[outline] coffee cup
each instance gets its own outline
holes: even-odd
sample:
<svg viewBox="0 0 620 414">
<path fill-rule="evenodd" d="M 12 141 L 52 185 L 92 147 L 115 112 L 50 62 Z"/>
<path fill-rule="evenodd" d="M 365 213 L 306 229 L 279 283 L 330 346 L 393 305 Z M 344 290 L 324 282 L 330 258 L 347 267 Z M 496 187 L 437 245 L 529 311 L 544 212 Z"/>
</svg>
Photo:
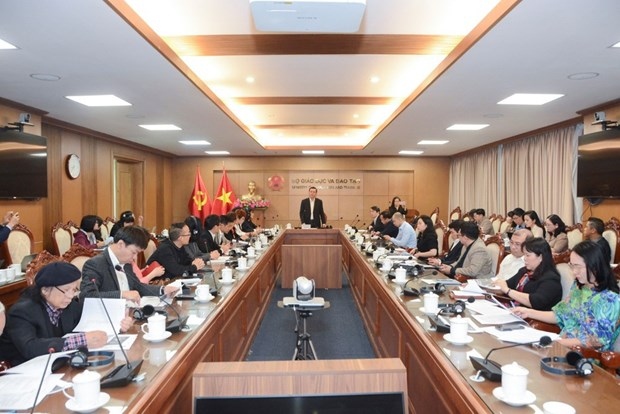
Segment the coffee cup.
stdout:
<svg viewBox="0 0 620 414">
<path fill-rule="evenodd" d="M 238 268 L 239 268 L 243 269 L 247 267 L 247 258 L 243 257 L 240 257 L 238 260 Z"/>
<path fill-rule="evenodd" d="M 376 251 L 380 252 L 379 253 L 379 255 L 383 255 L 387 252 L 386 251 L 385 247 L 378 247 Z"/>
<path fill-rule="evenodd" d="M 210 295 L 210 286 L 207 284 L 200 284 L 196 286 L 195 293 L 196 297 L 202 300 L 208 299 Z"/>
<path fill-rule="evenodd" d="M 259 238 L 262 244 L 266 244 L 268 243 L 268 239 L 266 235 L 265 234 L 261 234 L 260 233 Z"/>
<path fill-rule="evenodd" d="M 515 401 L 520 401 L 525 397 L 527 389 L 527 379 L 529 372 L 527 369 L 515 362 L 501 367 L 502 373 L 501 381 L 503 393 L 506 400 Z"/>
<path fill-rule="evenodd" d="M 376 261 L 378 260 L 381 255 L 381 254 L 378 250 L 374 250 L 376 251 L 373 251 L 373 260 Z"/>
<path fill-rule="evenodd" d="M 162 347 L 150 347 L 145 350 L 143 354 L 143 359 L 148 360 L 151 364 L 156 366 L 160 366 L 167 362 L 166 352 L 166 348 Z"/>
<path fill-rule="evenodd" d="M 16 276 L 16 273 L 15 268 L 8 267 L 6 270 L 7 270 L 7 281 L 10 282 L 14 280 Z"/>
<path fill-rule="evenodd" d="M 287 223 L 286 225 L 286 229 L 292 229 L 292 227 L 291 223 Z"/>
<path fill-rule="evenodd" d="M 232 280 L 233 272 L 231 268 L 225 267 L 227 268 L 223 268 L 221 272 L 222 274 L 222 280 L 226 282 L 228 282 Z"/>
<path fill-rule="evenodd" d="M 247 252 L 248 256 L 254 256 L 256 251 L 254 247 L 248 247 Z"/>
<path fill-rule="evenodd" d="M 395 270 L 395 280 L 401 282 L 407 281 L 406 280 L 406 269 L 400 267 Z"/>
<path fill-rule="evenodd" d="M 562 402 L 554 401 L 550 401 L 543 404 L 543 408 L 544 414 L 575 414 L 576 412 L 575 408 L 568 404 Z"/>
<path fill-rule="evenodd" d="M 7 268 L 14 269 L 16 275 L 20 275 L 22 273 L 21 270 L 21 264 L 12 264 L 7 267 Z"/>
<path fill-rule="evenodd" d="M 469 318 L 464 318 L 459 315 L 450 319 L 450 335 L 453 340 L 457 341 L 464 340 L 467 336 L 469 324 Z"/>
<path fill-rule="evenodd" d="M 8 273 L 7 269 L 0 269 L 0 284 L 6 283 L 7 281 L 7 273 Z"/>
<path fill-rule="evenodd" d="M 383 262 L 382 266 L 382 270 L 384 270 L 386 271 L 391 269 L 392 267 L 392 261 L 389 259 L 385 259 Z"/>
<path fill-rule="evenodd" d="M 366 241 L 365 244 L 365 250 L 367 251 L 371 251 L 372 249 L 372 242 L 370 241 Z"/>
<path fill-rule="evenodd" d="M 77 407 L 86 407 L 93 406 L 98 401 L 100 393 L 100 383 L 101 375 L 94 371 L 86 370 L 75 375 L 72 380 L 73 396 L 69 395 L 64 388 L 63 392 L 69 399 L 73 400 Z"/>
<path fill-rule="evenodd" d="M 166 324 L 166 317 L 157 313 L 147 319 L 147 323 L 142 325 L 141 329 L 145 333 L 152 337 L 157 338 L 161 337 L 164 335 Z"/>
<path fill-rule="evenodd" d="M 262 244 L 260 240 L 256 240 L 258 241 L 255 241 L 254 245 L 255 249 L 259 250 L 260 249 L 262 248 Z"/>
<path fill-rule="evenodd" d="M 438 311 L 438 297 L 439 296 L 434 293 L 431 292 L 424 295 L 423 298 L 424 307 L 425 313 L 430 314 L 436 314 Z"/>
</svg>

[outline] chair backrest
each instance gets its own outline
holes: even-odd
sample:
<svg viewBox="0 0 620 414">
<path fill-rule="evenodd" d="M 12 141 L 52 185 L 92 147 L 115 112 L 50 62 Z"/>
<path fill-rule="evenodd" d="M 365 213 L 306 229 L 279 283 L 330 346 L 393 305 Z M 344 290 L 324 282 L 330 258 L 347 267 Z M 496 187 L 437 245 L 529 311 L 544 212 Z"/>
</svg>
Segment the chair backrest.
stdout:
<svg viewBox="0 0 620 414">
<path fill-rule="evenodd" d="M 45 265 L 54 262 L 62 260 L 61 257 L 53 255 L 46 250 L 43 250 L 29 263 L 27 268 L 25 277 L 28 285 L 30 286 L 34 283 L 34 279 L 39 270 Z"/>
<path fill-rule="evenodd" d="M 148 260 L 153 253 L 154 253 L 158 246 L 158 240 L 154 237 L 151 234 L 147 245 L 148 246 L 144 249 L 143 253 L 144 252 L 145 261 L 149 261 Z"/>
<path fill-rule="evenodd" d="M 442 221 L 440 219 L 440 222 L 436 223 L 434 227 L 437 235 L 438 246 L 438 250 L 437 254 L 441 256 L 445 250 L 446 252 L 446 248 L 445 245 L 447 241 L 446 232 L 447 232 L 445 226 L 444 226 Z"/>
<path fill-rule="evenodd" d="M 109 231 L 107 226 L 103 224 L 100 227 L 100 232 L 102 239 L 103 240 L 105 241 L 109 236 Z"/>
<path fill-rule="evenodd" d="M 34 239 L 32 233 L 27 226 L 20 223 L 18 223 L 9 234 L 8 238 L 4 244 L 6 245 L 6 250 L 8 253 L 5 258 L 6 264 L 7 266 L 11 264 L 21 264 L 23 258 L 28 255 L 32 254 L 34 250 Z"/>
<path fill-rule="evenodd" d="M 439 207 L 436 207 L 433 211 L 430 216 L 432 222 L 434 225 L 437 221 L 439 212 Z"/>
<path fill-rule="evenodd" d="M 566 231 L 568 240 L 568 247 L 571 251 L 574 246 L 583 240 L 583 227 L 581 223 L 578 223 L 574 225 L 567 227 Z"/>
<path fill-rule="evenodd" d="M 499 232 L 501 234 L 505 233 L 510 225 L 510 224 L 508 221 L 504 220 L 500 223 Z"/>
<path fill-rule="evenodd" d="M 558 254 L 553 254 L 554 263 L 557 265 L 561 263 L 569 263 L 570 259 L 570 255 L 571 251 L 567 250 L 563 252 Z"/>
<path fill-rule="evenodd" d="M 461 217 L 461 210 L 459 206 L 458 206 L 450 212 L 449 220 L 451 222 L 455 220 L 459 220 Z"/>
<path fill-rule="evenodd" d="M 500 231 L 500 227 L 502 223 L 502 219 L 501 216 L 496 216 L 492 221 L 492 226 L 495 234 L 499 233 Z"/>
<path fill-rule="evenodd" d="M 79 226 L 75 224 L 72 220 L 69 220 L 67 223 L 67 227 L 68 227 L 72 234 L 75 234 L 78 230 L 79 232 Z"/>
<path fill-rule="evenodd" d="M 52 239 L 54 244 L 55 252 L 58 256 L 62 256 L 69 249 L 73 243 L 73 235 L 69 229 L 69 227 L 62 223 L 58 221 L 52 228 L 51 235 L 52 233 Z"/>
<path fill-rule="evenodd" d="M 75 265 L 81 271 L 84 264 L 87 260 L 96 255 L 94 251 L 79 244 L 75 243 L 63 254 L 62 259 L 65 261 Z"/>
<path fill-rule="evenodd" d="M 559 263 L 556 267 L 561 277 L 562 290 L 563 294 L 562 299 L 567 298 L 572 285 L 575 279 L 573 272 L 568 263 Z"/>
<path fill-rule="evenodd" d="M 115 222 L 114 218 L 108 217 L 105 218 L 103 225 L 104 226 L 106 227 L 108 231 L 107 230 L 108 235 L 110 234 L 113 226 L 114 226 Z"/>
<path fill-rule="evenodd" d="M 504 242 L 500 237 L 496 236 L 491 236 L 485 241 L 486 249 L 488 253 L 492 260 L 492 269 L 496 275 L 499 271 L 499 266 L 504 256 Z"/>
<path fill-rule="evenodd" d="M 611 263 L 618 263 L 619 261 L 620 252 L 619 248 L 620 238 L 618 231 L 614 228 L 608 228 L 604 230 L 602 235 L 607 241 L 610 247 L 611 251 Z"/>
</svg>

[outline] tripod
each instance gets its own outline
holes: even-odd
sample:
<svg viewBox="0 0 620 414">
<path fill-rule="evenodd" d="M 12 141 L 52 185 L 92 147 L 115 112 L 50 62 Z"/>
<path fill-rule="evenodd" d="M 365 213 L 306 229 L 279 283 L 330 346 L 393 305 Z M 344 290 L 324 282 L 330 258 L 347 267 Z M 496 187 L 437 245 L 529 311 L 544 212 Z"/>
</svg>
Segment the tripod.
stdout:
<svg viewBox="0 0 620 414">
<path fill-rule="evenodd" d="M 312 317 L 312 311 L 297 309 L 296 312 L 299 318 L 296 318 L 296 323 L 295 332 L 297 335 L 296 347 L 292 360 L 318 360 L 310 335 L 307 331 L 307 318 Z M 299 319 L 302 319 L 303 329 L 302 333 L 299 331 Z"/>
</svg>

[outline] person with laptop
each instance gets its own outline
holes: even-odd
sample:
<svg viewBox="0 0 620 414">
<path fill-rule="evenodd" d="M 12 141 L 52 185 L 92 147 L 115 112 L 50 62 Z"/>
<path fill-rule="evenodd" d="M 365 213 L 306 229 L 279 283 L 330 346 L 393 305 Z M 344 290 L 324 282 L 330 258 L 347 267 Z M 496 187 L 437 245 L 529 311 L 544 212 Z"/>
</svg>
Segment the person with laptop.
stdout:
<svg viewBox="0 0 620 414">
<path fill-rule="evenodd" d="M 0 226 L 0 243 L 4 242 L 8 239 L 9 235 L 12 230 L 20 221 L 20 217 L 19 212 L 8 211 L 3 218 L 2 223 Z"/>
</svg>

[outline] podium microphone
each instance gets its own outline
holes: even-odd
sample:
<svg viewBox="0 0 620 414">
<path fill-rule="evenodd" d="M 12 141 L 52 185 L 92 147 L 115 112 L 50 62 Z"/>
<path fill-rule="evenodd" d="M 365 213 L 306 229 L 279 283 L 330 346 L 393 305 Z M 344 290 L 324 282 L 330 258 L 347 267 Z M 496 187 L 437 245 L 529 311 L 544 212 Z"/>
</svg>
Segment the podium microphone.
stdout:
<svg viewBox="0 0 620 414">
<path fill-rule="evenodd" d="M 141 359 L 130 362 L 128 357 L 122 345 L 110 316 L 108 312 L 97 285 L 95 279 L 90 279 L 95 289 L 111 327 L 126 363 L 115 368 L 109 373 L 102 377 L 100 384 L 101 388 L 121 387 L 129 384 L 140 370 L 143 360 Z"/>
<path fill-rule="evenodd" d="M 470 360 L 473 366 L 478 372 L 475 376 L 469 377 L 473 380 L 478 381 L 482 381 L 479 377 L 480 375 L 488 380 L 497 382 L 501 381 L 502 374 L 501 367 L 498 363 L 489 359 L 489 357 L 494 351 L 504 349 L 525 345 L 541 344 L 539 346 L 546 346 L 552 343 L 550 336 L 541 336 L 539 340 L 531 342 L 514 344 L 506 346 L 494 348 L 490 350 L 484 359 L 471 356 Z"/>
<path fill-rule="evenodd" d="M 48 350 L 48 356 L 43 372 L 35 397 L 32 407 L 29 414 L 33 414 L 35 406 L 37 405 L 37 401 L 44 381 L 47 373 L 47 369 L 49 365 L 51 357 L 55 350 L 52 346 Z"/>
<path fill-rule="evenodd" d="M 177 316 L 177 318 L 169 322 L 166 322 L 166 330 L 172 333 L 180 332 L 185 326 L 186 328 L 186 323 L 189 317 L 188 316 L 182 317 L 180 315 L 174 306 L 170 303 L 165 300 L 164 301 L 165 295 L 161 295 L 160 299 L 168 308 L 172 309 Z"/>
</svg>

